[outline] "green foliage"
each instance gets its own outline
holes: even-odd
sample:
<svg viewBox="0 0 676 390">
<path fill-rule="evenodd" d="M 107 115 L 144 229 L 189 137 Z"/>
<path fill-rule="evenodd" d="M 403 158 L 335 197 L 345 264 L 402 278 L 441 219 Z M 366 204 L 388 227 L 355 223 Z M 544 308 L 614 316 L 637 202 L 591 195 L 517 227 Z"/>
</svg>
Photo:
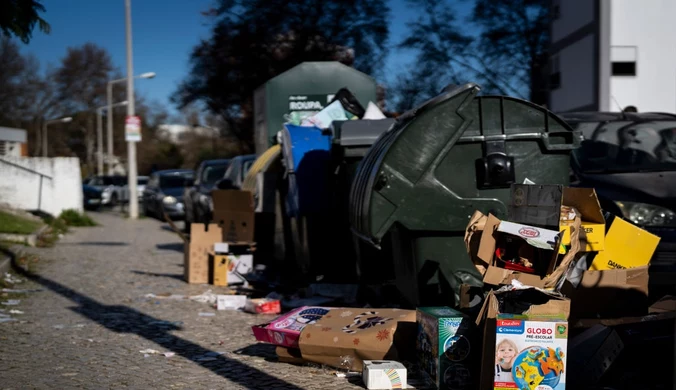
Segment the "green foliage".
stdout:
<svg viewBox="0 0 676 390">
<path fill-rule="evenodd" d="M 71 209 L 67 210 L 64 210 L 59 217 L 58 220 L 62 220 L 66 226 L 79 227 L 84 227 L 95 226 L 97 225 L 89 216 L 84 213 L 81 213 L 76 210 Z"/>
<path fill-rule="evenodd" d="M 35 232 L 41 225 L 41 223 L 36 221 L 31 220 L 9 213 L 0 210 L 0 233 L 19 234 L 30 234 Z"/>
</svg>

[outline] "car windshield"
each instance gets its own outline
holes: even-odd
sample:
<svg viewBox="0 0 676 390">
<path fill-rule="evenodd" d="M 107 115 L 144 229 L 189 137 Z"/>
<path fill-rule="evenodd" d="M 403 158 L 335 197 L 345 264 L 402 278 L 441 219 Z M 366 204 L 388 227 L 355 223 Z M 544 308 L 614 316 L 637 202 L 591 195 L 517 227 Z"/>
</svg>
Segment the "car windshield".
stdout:
<svg viewBox="0 0 676 390">
<path fill-rule="evenodd" d="M 114 177 L 108 176 L 97 176 L 89 179 L 89 180 L 86 184 L 93 186 L 103 186 L 118 185 Z"/>
<path fill-rule="evenodd" d="M 190 176 L 186 174 L 180 175 L 176 174 L 174 175 L 162 175 L 159 179 L 160 183 L 159 184 L 160 188 L 171 188 L 184 187 L 185 180 Z"/>
<path fill-rule="evenodd" d="M 617 121 L 605 123 L 582 122 L 572 126 L 583 132 L 584 140 L 580 148 L 574 150 L 573 156 L 580 170 L 587 173 L 606 172 L 671 171 L 676 170 L 676 121 Z"/>
<path fill-rule="evenodd" d="M 225 172 L 228 166 L 226 163 L 222 165 L 210 165 L 205 167 L 202 176 L 202 182 L 209 185 L 213 184 L 224 177 Z"/>
</svg>

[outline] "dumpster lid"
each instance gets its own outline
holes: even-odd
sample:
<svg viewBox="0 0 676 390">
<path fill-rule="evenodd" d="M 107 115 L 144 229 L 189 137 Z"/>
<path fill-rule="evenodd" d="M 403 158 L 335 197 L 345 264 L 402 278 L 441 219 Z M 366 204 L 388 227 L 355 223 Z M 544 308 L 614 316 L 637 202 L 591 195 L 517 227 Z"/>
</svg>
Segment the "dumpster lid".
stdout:
<svg viewBox="0 0 676 390">
<path fill-rule="evenodd" d="M 333 142 L 343 146 L 349 146 L 372 145 L 378 138 L 381 134 L 385 132 L 393 126 L 396 121 L 392 118 L 377 120 L 362 120 L 340 121 L 334 121 L 331 127 L 333 134 Z"/>
</svg>

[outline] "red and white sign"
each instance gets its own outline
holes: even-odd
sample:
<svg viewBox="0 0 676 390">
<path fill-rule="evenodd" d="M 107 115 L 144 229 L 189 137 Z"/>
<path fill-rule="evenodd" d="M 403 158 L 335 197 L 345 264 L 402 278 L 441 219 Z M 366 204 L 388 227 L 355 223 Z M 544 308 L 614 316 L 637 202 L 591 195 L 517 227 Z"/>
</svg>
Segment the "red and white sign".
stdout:
<svg viewBox="0 0 676 390">
<path fill-rule="evenodd" d="M 540 233 L 537 229 L 529 227 L 523 227 L 519 230 L 519 234 L 524 237 L 528 238 L 532 238 L 539 237 Z"/>
<path fill-rule="evenodd" d="M 141 120 L 139 116 L 127 116 L 125 120 L 125 137 L 126 141 L 131 142 L 141 142 Z"/>
</svg>

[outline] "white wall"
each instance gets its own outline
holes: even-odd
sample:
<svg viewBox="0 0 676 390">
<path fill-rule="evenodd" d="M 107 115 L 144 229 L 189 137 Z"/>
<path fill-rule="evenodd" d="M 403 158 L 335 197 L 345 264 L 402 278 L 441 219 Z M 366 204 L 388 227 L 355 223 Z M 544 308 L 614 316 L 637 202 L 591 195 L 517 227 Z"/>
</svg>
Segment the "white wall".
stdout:
<svg viewBox="0 0 676 390">
<path fill-rule="evenodd" d="M 29 210 L 37 210 L 40 202 L 40 209 L 53 215 L 59 215 L 63 210 L 70 209 L 83 210 L 83 197 L 80 166 L 79 159 L 59 157 L 55 158 L 35 158 L 2 156 L 0 160 L 0 203 L 7 203 L 12 207 Z M 43 178 L 41 197 L 39 193 L 40 183 L 40 176 L 4 162 L 2 160 L 24 167 L 51 177 L 53 179 Z"/>
<path fill-rule="evenodd" d="M 594 21 L 594 0 L 553 0 L 553 3 L 558 3 L 559 7 L 559 18 L 552 22 L 552 42 L 556 42 L 561 39 L 582 27 Z"/>
<path fill-rule="evenodd" d="M 610 110 L 619 111 L 615 99 L 622 108 L 633 104 L 641 112 L 651 111 L 676 112 L 676 34 L 673 29 L 676 18 L 676 0 L 648 0 L 641 3 L 634 0 L 613 0 L 611 7 L 611 53 L 613 46 L 637 46 L 637 76 L 611 76 L 610 89 Z"/>
<path fill-rule="evenodd" d="M 592 104 L 594 103 L 595 90 L 596 86 L 593 82 L 594 74 L 594 35 L 588 35 L 588 36 L 564 48 L 558 53 L 558 57 L 560 76 L 560 87 L 550 92 L 550 109 L 555 112 L 561 112 Z"/>
</svg>

